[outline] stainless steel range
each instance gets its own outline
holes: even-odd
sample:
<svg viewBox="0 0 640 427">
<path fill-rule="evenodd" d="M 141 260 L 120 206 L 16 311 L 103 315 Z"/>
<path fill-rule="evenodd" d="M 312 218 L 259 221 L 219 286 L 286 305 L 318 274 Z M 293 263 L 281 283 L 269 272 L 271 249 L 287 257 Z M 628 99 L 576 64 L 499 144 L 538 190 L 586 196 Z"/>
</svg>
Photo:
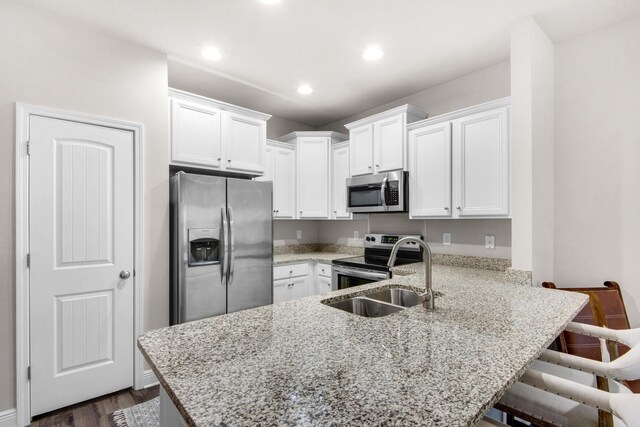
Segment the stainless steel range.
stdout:
<svg viewBox="0 0 640 427">
<path fill-rule="evenodd" d="M 364 256 L 339 259 L 332 261 L 332 286 L 333 290 L 342 289 L 388 279 L 392 277 L 391 271 L 387 265 L 393 246 L 399 239 L 409 236 L 422 239 L 422 236 L 416 235 L 370 234 L 366 234 L 364 240 Z M 414 242 L 410 242 L 398 251 L 395 266 L 411 263 L 421 262 L 423 258 L 422 249 Z"/>
</svg>

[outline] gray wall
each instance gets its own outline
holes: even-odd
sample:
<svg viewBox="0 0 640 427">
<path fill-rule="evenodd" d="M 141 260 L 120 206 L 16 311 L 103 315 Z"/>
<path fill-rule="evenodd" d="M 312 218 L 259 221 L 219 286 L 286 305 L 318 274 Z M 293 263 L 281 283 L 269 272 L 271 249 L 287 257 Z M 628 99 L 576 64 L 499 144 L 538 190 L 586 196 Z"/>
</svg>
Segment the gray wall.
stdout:
<svg viewBox="0 0 640 427">
<path fill-rule="evenodd" d="M 144 224 L 145 309 L 144 327 L 148 329 L 168 325 L 168 267 L 165 261 L 168 257 L 168 201 L 167 68 L 165 55 L 106 37 L 72 22 L 53 16 L 34 11 L 18 3 L 3 2 L 0 17 L 0 51 L 3 59 L 0 68 L 0 148 L 4 154 L 0 160 L 0 315 L 0 411 L 15 407 L 15 374 L 14 355 L 15 351 L 14 270 L 14 191 L 15 157 L 14 112 L 16 101 L 138 122 L 145 124 L 144 169 L 144 193 L 145 211 Z"/>
<path fill-rule="evenodd" d="M 486 68 L 414 94 L 340 120 L 317 130 L 331 130 L 343 133 L 349 133 L 343 125 L 404 104 L 410 104 L 428 113 L 431 117 L 493 100 L 510 95 L 510 65 L 507 61 L 502 63 Z"/>
<path fill-rule="evenodd" d="M 554 253 L 555 279 L 560 286 L 600 286 L 604 280 L 614 280 L 620 283 L 629 315 L 634 326 L 640 326 L 640 225 L 638 217 L 640 210 L 640 43 L 640 16 L 631 20 L 579 37 L 556 46 L 555 54 L 556 74 L 555 225 Z"/>
</svg>

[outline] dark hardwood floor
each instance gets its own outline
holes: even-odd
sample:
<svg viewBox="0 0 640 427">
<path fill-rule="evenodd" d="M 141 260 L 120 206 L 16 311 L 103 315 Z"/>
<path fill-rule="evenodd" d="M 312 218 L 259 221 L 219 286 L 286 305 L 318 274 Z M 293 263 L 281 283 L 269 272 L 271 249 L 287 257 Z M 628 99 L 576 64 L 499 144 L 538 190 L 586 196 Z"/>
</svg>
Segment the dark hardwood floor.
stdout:
<svg viewBox="0 0 640 427">
<path fill-rule="evenodd" d="M 52 412 L 35 417 L 29 427 L 112 427 L 109 415 L 117 410 L 127 408 L 154 398 L 159 395 L 159 385 L 145 389 L 139 390 L 128 389 L 71 406 Z"/>
</svg>

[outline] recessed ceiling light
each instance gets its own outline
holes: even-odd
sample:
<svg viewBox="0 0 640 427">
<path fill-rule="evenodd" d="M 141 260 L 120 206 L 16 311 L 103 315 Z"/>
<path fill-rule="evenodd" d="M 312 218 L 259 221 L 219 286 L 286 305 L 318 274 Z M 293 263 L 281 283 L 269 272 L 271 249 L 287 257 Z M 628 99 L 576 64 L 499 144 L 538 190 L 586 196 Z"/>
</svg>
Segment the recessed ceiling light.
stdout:
<svg viewBox="0 0 640 427">
<path fill-rule="evenodd" d="M 263 3 L 271 5 L 279 3 L 282 0 L 259 0 Z"/>
<path fill-rule="evenodd" d="M 213 48 L 206 48 L 202 50 L 201 54 L 204 58 L 208 60 L 215 61 L 221 59 L 222 55 L 221 54 L 217 49 Z"/>
<path fill-rule="evenodd" d="M 310 86 L 306 84 L 302 84 L 297 88 L 298 93 L 305 95 L 310 94 L 313 92 L 313 88 Z"/>
<path fill-rule="evenodd" d="M 369 61 L 372 61 L 380 59 L 384 54 L 382 50 L 379 47 L 375 46 L 371 46 L 366 49 L 362 54 L 362 58 Z"/>
</svg>

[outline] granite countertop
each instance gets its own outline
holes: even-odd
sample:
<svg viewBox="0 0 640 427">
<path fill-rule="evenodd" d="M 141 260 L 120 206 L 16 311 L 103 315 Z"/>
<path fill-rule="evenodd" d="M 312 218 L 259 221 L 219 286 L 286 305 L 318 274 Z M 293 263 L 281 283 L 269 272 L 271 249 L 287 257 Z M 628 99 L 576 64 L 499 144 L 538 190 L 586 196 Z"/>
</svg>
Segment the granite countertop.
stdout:
<svg viewBox="0 0 640 427">
<path fill-rule="evenodd" d="M 273 255 L 273 261 L 274 265 L 279 265 L 297 262 L 310 262 L 310 261 L 331 263 L 334 259 L 347 258 L 356 256 L 352 254 L 329 252 L 308 252 L 306 253 L 294 253 Z"/>
<path fill-rule="evenodd" d="M 501 272 L 435 265 L 433 269 L 433 288 L 442 295 L 436 299 L 436 310 L 428 313 L 421 305 L 382 318 L 365 318 L 327 306 L 320 301 L 343 299 L 349 295 L 388 286 L 423 287 L 422 274 L 399 275 L 389 280 L 193 322 L 148 332 L 139 338 L 138 344 L 165 390 L 189 425 L 394 425 L 473 426 L 587 302 L 586 295 L 530 287 L 506 285 Z M 421 263 L 402 267 L 397 273 L 420 272 Z"/>
</svg>

